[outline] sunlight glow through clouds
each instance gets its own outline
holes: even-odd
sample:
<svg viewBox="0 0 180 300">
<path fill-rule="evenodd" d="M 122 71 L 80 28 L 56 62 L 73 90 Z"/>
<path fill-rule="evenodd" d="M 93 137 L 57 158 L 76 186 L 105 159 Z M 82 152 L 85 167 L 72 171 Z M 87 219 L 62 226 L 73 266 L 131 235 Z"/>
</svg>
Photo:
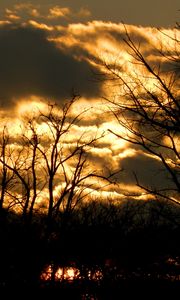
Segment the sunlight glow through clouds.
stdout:
<svg viewBox="0 0 180 300">
<path fill-rule="evenodd" d="M 35 28 L 42 29 L 43 30 L 52 31 L 53 29 L 53 27 L 51 26 L 49 26 L 43 23 L 39 23 L 39 22 L 32 20 L 30 20 L 28 21 L 30 25 L 31 25 Z"/>
<path fill-rule="evenodd" d="M 22 86 L 17 84 L 17 91 L 12 84 L 13 91 L 18 94 L 13 96 L 14 102 L 10 98 L 8 103 L 5 98 L 1 101 L 6 107 L 7 117 L 2 118 L 1 125 L 7 123 L 10 129 L 10 134 L 15 136 L 21 133 L 22 117 L 36 115 L 39 111 L 43 111 L 46 107 L 47 99 L 51 99 L 52 89 L 57 87 L 57 92 L 52 98 L 61 108 L 63 101 L 60 97 L 59 86 L 67 71 L 67 80 L 76 79 L 80 82 L 78 91 L 80 95 L 85 83 L 81 80 L 86 76 L 86 72 L 94 67 L 94 73 L 104 71 L 104 64 L 109 65 L 116 74 L 130 80 L 129 72 L 134 75 L 140 83 L 140 74 L 144 75 L 143 83 L 155 92 L 156 88 L 155 82 L 146 78 L 147 72 L 142 73 L 142 66 L 137 64 L 124 42 L 125 32 L 124 24 L 96 20 L 87 22 L 73 21 L 63 24 L 68 18 L 88 17 L 92 14 L 88 8 L 82 7 L 76 12 L 69 7 L 49 6 L 42 12 L 40 6 L 27 3 L 22 3 L 6 9 L 4 19 L 0 21 L 1 28 L 14 22 L 19 30 L 31 30 L 30 38 L 37 32 L 36 41 L 40 41 L 48 50 L 44 53 L 41 48 L 38 53 L 40 59 L 43 53 L 46 60 L 39 63 L 38 69 L 27 70 L 27 89 L 30 95 L 21 96 Z M 153 162 L 158 159 L 152 155 L 148 155 L 130 146 L 128 142 L 111 133 L 113 132 L 121 136 L 133 135 L 116 121 L 112 113 L 108 111 L 109 105 L 102 100 L 106 96 L 113 100 L 122 101 L 121 104 L 127 105 L 127 97 L 121 98 L 122 88 L 114 80 L 105 81 L 98 81 L 96 93 L 91 96 L 89 87 L 85 87 L 87 91 L 70 110 L 69 120 L 79 114 L 79 120 L 63 138 L 63 148 L 65 152 L 76 146 L 77 139 L 84 141 L 94 137 L 100 137 L 94 145 L 88 148 L 87 152 L 94 167 L 102 170 L 106 167 L 112 168 L 112 172 L 121 166 L 123 161 L 129 158 L 135 160 L 138 155 L 142 155 Z M 153 48 L 157 45 L 159 51 L 165 44 L 169 56 L 174 46 L 174 41 L 169 42 L 168 36 L 179 36 L 179 31 L 174 29 L 163 29 L 159 30 L 154 28 L 131 25 L 125 25 L 134 42 L 139 44 L 139 48 L 149 61 L 154 64 L 154 68 L 158 68 L 160 64 L 165 65 L 166 59 L 161 57 Z M 92 195 L 104 198 L 111 197 L 122 199 L 123 194 L 137 192 L 136 198 L 145 199 L 146 195 L 137 187 L 135 182 L 124 183 L 120 173 L 118 180 L 119 186 L 116 191 L 110 187 L 104 188 L 101 193 L 92 188 Z M 38 84 L 45 89 L 47 85 L 46 79 L 50 74 L 52 75 L 50 88 L 44 91 L 33 86 L 37 76 L 45 75 Z M 50 132 L 50 127 L 43 123 L 37 125 L 37 130 L 44 138 L 43 143 Z M 72 176 L 73 164 L 71 160 L 66 167 L 68 176 Z M 64 182 L 58 183 L 53 191 L 57 196 L 63 186 Z M 52 66 L 58 65 L 58 69 L 54 71 L 47 67 L 48 59 L 52 59 Z M 23 40 L 16 50 L 17 54 L 24 47 Z M 12 118 L 12 101 L 15 107 L 16 117 Z M 30 51 L 23 62 L 31 68 L 27 63 L 31 54 Z M 94 84 L 94 75 L 92 71 L 91 78 L 87 76 L 87 80 L 92 80 L 92 88 Z M 77 69 L 71 78 L 71 65 Z M 82 66 L 85 70 L 79 75 L 78 71 Z M 166 139 L 164 143 L 172 146 L 170 140 Z M 37 62 L 32 55 L 31 64 Z M 179 140 L 177 136 L 176 140 L 179 150 Z M 44 197 L 46 193 L 45 189 L 41 193 Z M 9 32 L 16 30 L 8 27 Z M 53 23 L 56 19 L 59 19 L 58 23 Z M 24 21 L 22 15 L 26 13 Z M 143 92 L 141 88 L 137 93 Z M 64 81 L 61 85 L 64 89 Z M 17 21 L 23 23 L 18 25 Z M 62 73 L 62 78 L 58 78 Z M 10 116 L 8 116 L 8 108 Z"/>
<path fill-rule="evenodd" d="M 28 99 L 19 99 L 19 101 L 17 107 L 17 112 L 20 116 L 25 114 L 26 115 L 31 114 L 35 113 L 34 114 L 39 112 L 39 110 L 44 110 L 46 107 L 45 103 L 41 100 L 44 100 L 39 98 L 39 97 L 31 95 Z"/>
</svg>

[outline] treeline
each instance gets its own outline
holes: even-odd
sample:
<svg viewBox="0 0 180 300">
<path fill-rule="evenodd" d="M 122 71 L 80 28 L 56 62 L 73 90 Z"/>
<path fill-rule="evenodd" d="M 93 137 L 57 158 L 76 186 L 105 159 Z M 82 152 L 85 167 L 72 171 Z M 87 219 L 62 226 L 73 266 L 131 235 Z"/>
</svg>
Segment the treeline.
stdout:
<svg viewBox="0 0 180 300">
<path fill-rule="evenodd" d="M 0 236 L 1 252 L 0 262 L 1 266 L 0 283 L 0 288 L 8 288 L 12 286 L 19 288 L 65 288 L 69 287 L 87 289 L 111 288 L 117 288 L 131 282 L 141 281 L 150 282 L 165 281 L 178 283 L 180 268 L 180 246 L 179 235 L 180 231 L 179 208 L 173 204 L 167 205 L 160 201 L 141 201 L 127 200 L 118 205 L 110 202 L 99 202 L 95 201 L 82 205 L 70 214 L 66 222 L 62 222 L 64 216 L 61 212 L 52 224 L 50 232 L 46 230 L 46 214 L 34 214 L 31 224 L 27 225 L 18 213 L 5 211 L 1 216 Z M 60 267 L 67 267 L 76 268 L 79 273 L 75 280 L 69 281 L 65 279 L 59 280 L 54 276 Z M 48 265 L 53 269 L 48 280 L 42 280 L 42 272 L 47 270 Z"/>
</svg>

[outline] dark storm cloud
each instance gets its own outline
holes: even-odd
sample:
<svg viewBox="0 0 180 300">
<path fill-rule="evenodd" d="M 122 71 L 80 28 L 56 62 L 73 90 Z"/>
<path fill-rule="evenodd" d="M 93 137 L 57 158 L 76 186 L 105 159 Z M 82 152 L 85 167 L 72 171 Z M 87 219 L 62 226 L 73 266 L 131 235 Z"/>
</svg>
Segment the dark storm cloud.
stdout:
<svg viewBox="0 0 180 300">
<path fill-rule="evenodd" d="M 142 186 L 154 189 L 173 188 L 173 184 L 172 180 L 169 179 L 167 171 L 166 171 L 161 162 L 156 159 L 149 157 L 141 152 L 134 155 L 136 156 L 131 157 L 127 157 L 123 159 L 120 163 L 120 165 L 123 169 L 124 171 L 121 175 L 120 180 L 128 184 L 132 184 L 136 183 L 134 173 L 137 177 L 139 182 Z"/>
<path fill-rule="evenodd" d="M 70 95 L 72 90 L 73 89 L 85 97 L 91 97 L 96 96 L 100 91 L 100 83 L 94 83 L 90 80 L 92 75 L 91 71 L 92 67 L 85 61 L 79 61 L 56 47 L 54 43 L 47 40 L 46 33 L 42 30 L 25 27 L 18 27 L 6 26 L 0 28 L 0 92 L 1 90 L 0 99 L 1 106 L 7 106 L 11 104 L 13 99 L 34 94 L 37 95 L 52 99 L 60 100 Z"/>
</svg>

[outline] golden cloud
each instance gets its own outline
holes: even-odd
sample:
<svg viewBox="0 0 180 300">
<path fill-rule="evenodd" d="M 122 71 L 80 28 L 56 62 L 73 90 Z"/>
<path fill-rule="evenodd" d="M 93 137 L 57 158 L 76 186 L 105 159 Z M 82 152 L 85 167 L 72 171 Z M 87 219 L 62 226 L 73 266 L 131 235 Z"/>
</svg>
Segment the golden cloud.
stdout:
<svg viewBox="0 0 180 300">
<path fill-rule="evenodd" d="M 7 20 L 0 20 L 0 26 L 8 25 L 12 23 L 11 22 Z"/>
<path fill-rule="evenodd" d="M 14 14 L 10 13 L 12 14 L 7 14 L 6 17 L 11 20 L 14 21 L 20 20 L 21 18 L 21 17 L 15 14 Z"/>
<path fill-rule="evenodd" d="M 27 59 L 23 61 L 28 65 L 28 81 L 27 87 L 30 91 L 22 101 L 21 94 L 13 97 L 20 103 L 17 107 L 18 117 L 25 114 L 33 111 L 35 106 L 43 110 L 43 105 L 50 96 L 58 102 L 58 98 L 61 94 L 62 90 L 59 91 L 59 84 L 63 81 L 62 88 L 64 88 L 66 82 L 77 78 L 80 83 L 80 87 L 84 86 L 83 81 L 87 71 L 85 67 L 89 68 L 95 65 L 97 72 L 103 70 L 103 62 L 106 62 L 118 72 L 127 78 L 129 72 L 135 67 L 135 75 L 143 73 L 139 66 L 133 64 L 133 57 L 128 53 L 123 41 L 125 34 L 124 25 L 120 24 L 108 23 L 100 21 L 93 21 L 85 24 L 81 23 L 74 23 L 66 26 L 58 25 L 51 25 L 44 20 L 44 23 L 32 18 L 25 23 L 23 30 L 33 26 L 31 37 L 33 42 L 34 33 L 37 31 L 39 35 L 34 41 L 42 43 L 43 49 L 47 46 L 47 52 L 45 52 L 45 58 L 38 66 L 38 70 L 35 67 L 30 75 L 30 70 L 34 62 L 34 59 L 29 50 Z M 107 113 L 108 109 L 100 99 L 101 96 L 107 95 L 115 100 L 119 101 L 120 89 L 119 84 L 101 82 L 102 89 L 89 97 L 80 99 L 76 106 L 70 111 L 70 119 L 84 111 L 80 120 L 63 140 L 63 147 L 64 151 L 68 151 L 77 145 L 77 139 L 83 136 L 84 140 L 97 135 L 101 136 L 94 146 L 88 149 L 88 156 L 94 168 L 100 170 L 110 167 L 112 171 L 125 166 L 127 172 L 122 173 L 117 176 L 118 184 L 116 188 L 109 186 L 103 188 L 103 192 L 101 193 L 95 189 L 89 189 L 95 197 L 103 198 L 110 197 L 121 199 L 128 194 L 134 194 L 134 198 L 139 199 L 150 199 L 142 190 L 136 186 L 135 180 L 132 175 L 134 169 L 138 171 L 143 183 L 152 182 L 153 185 L 156 180 L 158 185 L 161 185 L 161 177 L 166 184 L 167 182 L 164 176 L 153 175 L 159 170 L 159 161 L 152 155 L 142 152 L 135 147 L 130 146 L 128 142 L 119 138 L 118 135 L 127 136 L 128 132 L 124 128 L 113 119 L 113 114 Z M 164 44 L 169 49 L 173 48 L 172 44 L 167 45 L 168 35 L 173 36 L 179 36 L 178 30 L 162 29 L 162 32 L 154 28 L 146 28 L 127 25 L 126 28 L 134 41 L 139 42 L 142 53 L 151 61 L 164 63 L 163 59 L 159 60 L 159 53 L 153 51 L 154 46 L 158 46 L 160 50 Z M 64 18 L 71 15 L 72 11 L 67 7 L 55 6 L 49 9 L 48 21 L 58 18 Z M 39 17 L 39 9 L 24 5 L 16 5 L 15 8 L 18 11 L 27 9 L 33 17 Z M 11 134 L 15 136 L 19 134 L 19 129 L 21 125 L 17 119 L 15 123 L 12 119 L 8 126 L 13 128 Z M 38 71 L 40 78 L 38 84 L 43 86 L 44 95 L 40 93 L 38 87 L 32 79 L 36 72 L 34 70 Z M 7 17 L 13 22 L 20 18 L 11 10 L 6 10 Z M 82 9 L 76 14 L 82 17 L 86 17 L 90 16 L 90 12 L 86 9 Z M 47 133 L 49 129 L 45 124 L 39 124 L 39 131 L 43 135 Z M 52 81 L 48 90 L 46 90 L 47 82 L 43 83 L 49 73 L 52 75 L 48 82 Z M 42 48 L 39 46 L 38 51 L 39 59 L 35 56 L 36 65 L 41 58 Z M 66 167 L 69 172 L 73 170 L 73 162 L 71 161 Z M 172 140 L 167 138 L 163 141 L 167 145 L 172 146 Z M 55 194 L 59 191 L 61 187 L 58 182 L 55 188 Z M 0 21 L 0 25 L 10 24 L 9 20 Z M 179 142 L 178 137 L 174 140 L 179 150 Z M 57 87 L 57 94 L 51 94 L 53 85 L 53 90 Z M 150 87 L 154 88 L 154 84 L 152 81 L 147 83 Z M 84 71 L 80 75 L 77 71 L 84 67 Z M 46 193 L 45 188 L 42 194 L 44 199 Z M 47 35 L 42 35 L 41 30 L 44 30 Z M 66 65 L 70 66 L 66 75 Z M 29 56 L 33 60 L 28 64 Z M 48 72 L 44 75 L 48 63 Z M 30 88 L 29 82 L 32 82 L 32 91 Z M 77 70 L 71 76 L 73 69 Z M 127 100 L 125 97 L 123 100 L 125 104 Z M 16 50 L 18 52 L 22 45 Z M 117 136 L 111 133 L 116 132 Z M 52 59 L 52 64 L 48 62 Z M 42 73 L 40 71 L 43 64 Z M 14 37 L 15 36 L 11 36 L 11 41 Z M 15 64 L 16 68 L 20 65 Z M 5 123 L 8 120 L 4 118 Z M 89 92 L 89 84 L 87 88 Z"/>
<path fill-rule="evenodd" d="M 49 26 L 43 23 L 39 23 L 39 22 L 33 20 L 29 20 L 28 23 L 34 27 L 38 29 L 40 29 L 48 31 L 53 31 L 53 26 Z"/>
<path fill-rule="evenodd" d="M 53 7 L 49 9 L 49 13 L 48 18 L 52 19 L 55 18 L 59 18 L 63 17 L 63 18 L 71 14 L 71 10 L 67 7 L 53 6 L 55 7 Z"/>
</svg>

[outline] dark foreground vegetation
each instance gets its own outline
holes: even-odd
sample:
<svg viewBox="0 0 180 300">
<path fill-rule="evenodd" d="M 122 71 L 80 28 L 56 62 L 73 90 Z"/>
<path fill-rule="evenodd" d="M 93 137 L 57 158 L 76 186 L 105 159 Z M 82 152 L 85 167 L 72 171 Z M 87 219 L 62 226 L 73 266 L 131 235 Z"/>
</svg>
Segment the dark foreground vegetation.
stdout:
<svg viewBox="0 0 180 300">
<path fill-rule="evenodd" d="M 178 290 L 180 277 L 180 207 L 174 204 L 160 201 L 141 201 L 129 200 L 117 205 L 112 204 L 112 202 L 102 203 L 93 202 L 89 204 L 84 204 L 69 215 L 60 214 L 48 228 L 46 216 L 38 214 L 35 215 L 31 224 L 27 223 L 19 216 L 12 212 L 2 211 L 0 218 L 0 243 L 1 247 L 0 264 L 1 268 L 0 277 L 0 288 L 4 290 L 12 287 L 16 289 L 28 289 L 36 288 L 47 292 L 57 291 L 66 299 L 116 299 L 117 292 L 138 290 L 147 287 L 151 292 L 153 287 L 165 290 L 171 288 Z"/>
</svg>

